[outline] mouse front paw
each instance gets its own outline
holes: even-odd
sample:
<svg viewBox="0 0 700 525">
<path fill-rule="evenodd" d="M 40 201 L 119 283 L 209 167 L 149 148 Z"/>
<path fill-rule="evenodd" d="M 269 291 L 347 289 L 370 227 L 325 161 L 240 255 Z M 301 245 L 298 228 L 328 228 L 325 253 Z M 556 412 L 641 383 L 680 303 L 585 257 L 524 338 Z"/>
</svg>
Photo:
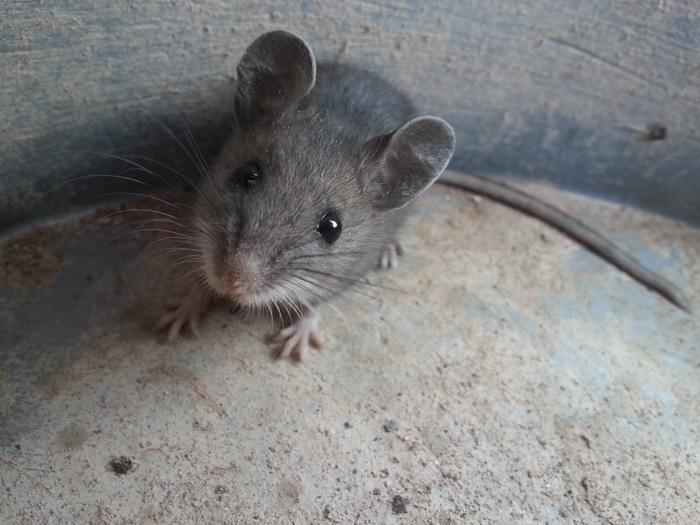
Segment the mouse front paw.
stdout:
<svg viewBox="0 0 700 525">
<path fill-rule="evenodd" d="M 396 268 L 398 265 L 398 258 L 404 254 L 404 249 L 399 241 L 393 241 L 386 246 L 381 252 L 378 264 L 378 268 L 381 269 Z"/>
<path fill-rule="evenodd" d="M 184 327 L 188 327 L 192 334 L 198 335 L 198 330 L 199 322 L 204 318 L 208 311 L 209 303 L 209 298 L 199 293 L 193 292 L 187 296 L 178 301 L 168 302 L 165 306 L 165 311 L 161 316 L 156 328 L 157 332 L 167 332 L 166 338 L 168 342 L 174 342 L 177 338 Z"/>
<path fill-rule="evenodd" d="M 299 362 L 303 361 L 310 347 L 317 349 L 321 348 L 321 340 L 317 329 L 318 315 L 314 312 L 310 310 L 305 310 L 302 316 L 298 317 L 291 325 L 282 328 L 271 340 L 271 344 L 273 345 L 275 358 L 289 358 L 294 361 Z"/>
</svg>

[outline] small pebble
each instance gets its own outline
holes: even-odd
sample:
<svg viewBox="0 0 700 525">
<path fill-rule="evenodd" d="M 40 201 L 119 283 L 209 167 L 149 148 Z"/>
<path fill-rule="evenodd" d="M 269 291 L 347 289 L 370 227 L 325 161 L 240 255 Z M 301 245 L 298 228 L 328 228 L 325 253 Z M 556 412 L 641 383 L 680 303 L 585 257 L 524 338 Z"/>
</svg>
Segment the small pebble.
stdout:
<svg viewBox="0 0 700 525">
<path fill-rule="evenodd" d="M 408 500 L 399 495 L 394 495 L 392 502 L 392 512 L 395 514 L 402 514 L 407 512 L 406 507 Z"/>
</svg>

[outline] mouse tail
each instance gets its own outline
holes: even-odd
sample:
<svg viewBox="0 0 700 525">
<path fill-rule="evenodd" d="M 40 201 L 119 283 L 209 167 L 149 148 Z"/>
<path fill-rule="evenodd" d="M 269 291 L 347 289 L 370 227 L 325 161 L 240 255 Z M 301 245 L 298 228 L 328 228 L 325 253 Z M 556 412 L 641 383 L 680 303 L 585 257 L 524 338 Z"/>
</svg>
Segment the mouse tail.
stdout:
<svg viewBox="0 0 700 525">
<path fill-rule="evenodd" d="M 447 171 L 438 178 L 439 182 L 485 196 L 522 211 L 554 227 L 599 255 L 639 282 L 662 296 L 675 305 L 689 313 L 692 311 L 690 300 L 681 289 L 667 279 L 646 267 L 631 255 L 583 223 L 560 210 L 526 193 L 500 182 L 470 174 Z"/>
</svg>

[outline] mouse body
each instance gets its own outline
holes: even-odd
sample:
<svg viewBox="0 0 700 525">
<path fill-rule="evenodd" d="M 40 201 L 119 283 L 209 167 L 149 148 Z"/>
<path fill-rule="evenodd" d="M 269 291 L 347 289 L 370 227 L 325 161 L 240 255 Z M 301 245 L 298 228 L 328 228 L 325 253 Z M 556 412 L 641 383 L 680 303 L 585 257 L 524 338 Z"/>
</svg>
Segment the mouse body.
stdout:
<svg viewBox="0 0 700 525">
<path fill-rule="evenodd" d="M 275 355 L 301 361 L 310 346 L 319 347 L 316 307 L 362 280 L 372 268 L 393 266 L 401 251 L 397 235 L 405 217 L 407 205 L 434 182 L 447 166 L 455 147 L 454 131 L 443 119 L 419 116 L 405 95 L 378 76 L 354 66 L 335 63 L 316 64 L 312 50 L 301 38 L 281 30 L 259 36 L 247 49 L 237 68 L 238 78 L 235 99 L 235 124 L 230 138 L 197 189 L 196 200 L 189 214 L 179 221 L 185 230 L 173 240 L 187 278 L 184 296 L 163 315 L 158 326 L 173 340 L 185 325 L 195 331 L 212 298 L 223 298 L 245 310 L 266 313 L 281 320 L 282 327 L 275 341 Z"/>
</svg>

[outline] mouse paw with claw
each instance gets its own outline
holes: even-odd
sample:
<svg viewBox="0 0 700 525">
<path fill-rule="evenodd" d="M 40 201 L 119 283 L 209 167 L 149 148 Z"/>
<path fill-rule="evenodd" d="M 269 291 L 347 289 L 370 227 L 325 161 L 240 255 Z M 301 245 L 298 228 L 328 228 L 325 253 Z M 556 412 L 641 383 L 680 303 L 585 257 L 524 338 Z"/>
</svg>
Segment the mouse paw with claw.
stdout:
<svg viewBox="0 0 700 525">
<path fill-rule="evenodd" d="M 275 348 L 274 355 L 277 358 L 289 358 L 294 361 L 301 362 L 308 352 L 310 346 L 317 349 L 321 347 L 321 341 L 317 330 L 318 316 L 315 312 L 309 310 L 305 310 L 302 316 L 298 317 L 292 324 L 283 328 L 272 338 L 271 342 Z"/>
<path fill-rule="evenodd" d="M 384 248 L 381 253 L 378 265 L 380 269 L 396 268 L 398 265 L 398 258 L 404 254 L 404 250 L 403 247 L 399 241 L 393 241 Z"/>
<path fill-rule="evenodd" d="M 198 327 L 199 323 L 208 312 L 209 302 L 209 298 L 193 291 L 187 296 L 176 302 L 171 302 L 166 304 L 166 312 L 163 313 L 157 325 L 157 332 L 163 332 L 167 331 L 167 341 L 172 342 L 176 340 L 184 326 L 188 326 L 190 330 L 194 335 L 198 335 Z"/>
</svg>

